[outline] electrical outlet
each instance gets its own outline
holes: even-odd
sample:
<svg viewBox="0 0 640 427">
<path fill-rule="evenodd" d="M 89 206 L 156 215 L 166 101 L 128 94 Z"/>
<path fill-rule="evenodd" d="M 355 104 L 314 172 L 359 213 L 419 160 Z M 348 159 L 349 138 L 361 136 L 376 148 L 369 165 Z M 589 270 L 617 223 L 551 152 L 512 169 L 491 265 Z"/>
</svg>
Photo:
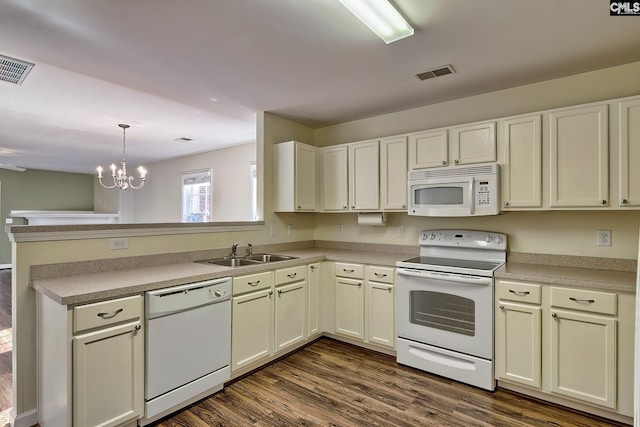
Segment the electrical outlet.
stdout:
<svg viewBox="0 0 640 427">
<path fill-rule="evenodd" d="M 342 234 L 343 232 L 343 226 L 344 225 L 340 224 L 337 226 L 337 230 L 338 234 Z"/>
<path fill-rule="evenodd" d="M 401 238 L 405 236 L 405 227 L 401 225 L 402 226 L 397 226 L 396 231 L 396 236 Z"/>
<path fill-rule="evenodd" d="M 277 233 L 277 229 L 276 224 L 271 224 L 270 229 L 270 235 L 272 236 L 276 236 Z"/>
<path fill-rule="evenodd" d="M 611 230 L 598 230 L 597 233 L 597 245 L 600 246 L 612 246 L 612 234 Z"/>
<path fill-rule="evenodd" d="M 116 238 L 114 239 L 110 239 L 110 248 L 111 250 L 115 250 L 128 249 L 128 238 Z"/>
<path fill-rule="evenodd" d="M 287 231 L 288 235 L 293 235 L 294 233 L 294 228 L 292 224 L 288 224 L 288 228 Z"/>
</svg>

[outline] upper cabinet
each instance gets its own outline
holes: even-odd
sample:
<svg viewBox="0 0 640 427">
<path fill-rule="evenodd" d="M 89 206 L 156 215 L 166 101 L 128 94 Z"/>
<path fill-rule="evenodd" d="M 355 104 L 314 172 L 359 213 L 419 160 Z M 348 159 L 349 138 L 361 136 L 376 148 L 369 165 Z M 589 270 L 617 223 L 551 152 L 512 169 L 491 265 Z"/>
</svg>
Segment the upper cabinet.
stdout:
<svg viewBox="0 0 640 427">
<path fill-rule="evenodd" d="M 499 122 L 500 131 L 501 161 L 502 165 L 501 172 L 502 202 L 504 210 L 524 208 L 542 208 L 542 143 L 541 114 L 530 115 L 504 119 Z"/>
<path fill-rule="evenodd" d="M 380 210 L 380 180 L 379 141 L 375 140 L 349 144 L 349 164 L 348 168 L 349 174 L 349 197 L 351 210 L 358 211 Z"/>
<path fill-rule="evenodd" d="M 322 204 L 321 208 L 325 211 L 348 211 L 348 148 L 346 145 L 339 145 L 320 149 L 321 167 L 322 180 L 321 178 L 322 189 L 321 194 Z"/>
<path fill-rule="evenodd" d="M 604 103 L 555 110 L 549 113 L 550 175 L 550 208 L 590 207 L 607 206 L 609 202 L 608 117 L 608 105 Z"/>
<path fill-rule="evenodd" d="M 296 141 L 274 144 L 274 212 L 293 212 L 316 211 L 316 148 Z"/>
<path fill-rule="evenodd" d="M 618 106 L 619 112 L 619 159 L 618 163 L 619 171 L 619 196 L 617 204 L 622 207 L 636 207 L 640 206 L 640 97 L 635 97 L 619 102 Z"/>
<path fill-rule="evenodd" d="M 496 142 L 495 121 L 456 126 L 446 129 L 440 129 L 416 133 L 409 135 L 409 169 L 436 167 L 452 165 L 461 165 L 496 161 Z"/>
<path fill-rule="evenodd" d="M 407 174 L 408 170 L 407 165 L 407 137 L 404 136 L 381 139 L 380 144 L 380 195 L 383 210 L 407 210 Z"/>
</svg>

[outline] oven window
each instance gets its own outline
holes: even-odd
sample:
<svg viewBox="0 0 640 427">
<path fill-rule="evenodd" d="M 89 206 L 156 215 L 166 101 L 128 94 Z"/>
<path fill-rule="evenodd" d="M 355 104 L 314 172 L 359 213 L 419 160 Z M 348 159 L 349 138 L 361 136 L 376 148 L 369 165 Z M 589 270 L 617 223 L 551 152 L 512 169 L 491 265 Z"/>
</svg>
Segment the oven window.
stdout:
<svg viewBox="0 0 640 427">
<path fill-rule="evenodd" d="M 454 333 L 470 336 L 475 336 L 475 302 L 471 299 L 445 293 L 426 291 L 410 291 L 410 322 L 417 325 L 426 326 Z"/>
<path fill-rule="evenodd" d="M 444 186 L 442 187 L 432 187 L 418 188 L 414 189 L 415 205 L 462 205 L 464 201 L 463 198 L 463 187 L 458 187 Z"/>
</svg>

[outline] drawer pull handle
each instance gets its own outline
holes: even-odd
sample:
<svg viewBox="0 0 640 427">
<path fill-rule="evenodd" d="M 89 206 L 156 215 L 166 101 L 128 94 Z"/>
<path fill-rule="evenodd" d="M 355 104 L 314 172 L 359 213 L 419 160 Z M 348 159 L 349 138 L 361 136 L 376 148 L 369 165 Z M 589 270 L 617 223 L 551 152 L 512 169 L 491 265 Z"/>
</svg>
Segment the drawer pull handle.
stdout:
<svg viewBox="0 0 640 427">
<path fill-rule="evenodd" d="M 311 271 L 317 270 L 316 269 L 317 267 L 315 265 L 311 265 L 310 267 Z"/>
<path fill-rule="evenodd" d="M 569 297 L 569 299 L 575 302 L 582 304 L 590 304 L 595 303 L 595 300 L 593 299 L 580 299 L 572 297 Z"/>
<path fill-rule="evenodd" d="M 375 272 L 374 275 L 377 277 L 387 277 L 387 274 Z"/>
<path fill-rule="evenodd" d="M 260 282 L 260 280 L 258 280 L 254 282 L 247 282 L 247 284 L 253 287 L 257 286 Z"/>
<path fill-rule="evenodd" d="M 530 292 L 528 291 L 520 291 L 509 289 L 509 292 L 519 296 L 525 296 L 530 294 Z"/>
<path fill-rule="evenodd" d="M 355 283 L 341 282 L 337 282 L 340 284 L 351 286 L 356 286 L 361 287 L 362 285 L 362 283 Z"/>
<path fill-rule="evenodd" d="M 343 268 L 343 271 L 346 273 L 352 273 L 356 270 L 352 269 L 347 269 Z"/>
<path fill-rule="evenodd" d="M 273 293 L 271 292 L 270 291 L 268 295 L 264 295 L 258 296 L 254 298 L 242 301 L 237 302 L 237 305 L 243 304 L 249 302 L 272 296 L 270 295 Z"/>
<path fill-rule="evenodd" d="M 115 311 L 111 313 L 101 312 L 96 314 L 100 317 L 103 319 L 109 319 L 113 318 L 124 310 L 123 308 L 120 308 Z"/>
<path fill-rule="evenodd" d="M 297 274 L 298 273 L 294 273 L 292 274 L 287 274 L 287 277 L 291 278 L 295 278 Z"/>
<path fill-rule="evenodd" d="M 302 289 L 302 286 L 291 289 L 285 290 L 278 289 L 278 292 L 277 290 L 279 297 L 282 294 L 294 291 L 301 289 Z"/>
<path fill-rule="evenodd" d="M 385 290 L 389 292 L 392 292 L 392 287 L 388 286 L 390 287 L 376 286 L 372 286 L 373 289 Z"/>
</svg>

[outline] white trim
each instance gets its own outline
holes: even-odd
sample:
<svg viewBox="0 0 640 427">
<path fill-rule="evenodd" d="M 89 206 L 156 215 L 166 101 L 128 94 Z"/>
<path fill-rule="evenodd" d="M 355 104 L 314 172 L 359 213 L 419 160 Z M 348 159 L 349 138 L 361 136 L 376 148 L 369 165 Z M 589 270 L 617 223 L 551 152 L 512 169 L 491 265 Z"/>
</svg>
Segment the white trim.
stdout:
<svg viewBox="0 0 640 427">
<path fill-rule="evenodd" d="M 35 409 L 19 414 L 16 414 L 14 407 L 10 411 L 10 415 L 12 419 L 12 427 L 30 427 L 38 423 L 37 410 Z"/>
<path fill-rule="evenodd" d="M 12 269 L 12 264 L 0 264 L 0 270 L 3 269 Z"/>
<path fill-rule="evenodd" d="M 14 233 L 9 230 L 8 234 L 10 241 L 18 243 L 27 242 L 74 240 L 125 237 L 166 235 L 191 234 L 210 232 L 251 231 L 258 231 L 264 229 L 264 223 L 260 221 L 256 223 L 252 223 L 245 225 L 218 225 L 191 227 L 182 227 L 178 226 L 165 228 L 122 228 L 99 230 L 50 231 L 32 232 L 22 232 Z"/>
</svg>

